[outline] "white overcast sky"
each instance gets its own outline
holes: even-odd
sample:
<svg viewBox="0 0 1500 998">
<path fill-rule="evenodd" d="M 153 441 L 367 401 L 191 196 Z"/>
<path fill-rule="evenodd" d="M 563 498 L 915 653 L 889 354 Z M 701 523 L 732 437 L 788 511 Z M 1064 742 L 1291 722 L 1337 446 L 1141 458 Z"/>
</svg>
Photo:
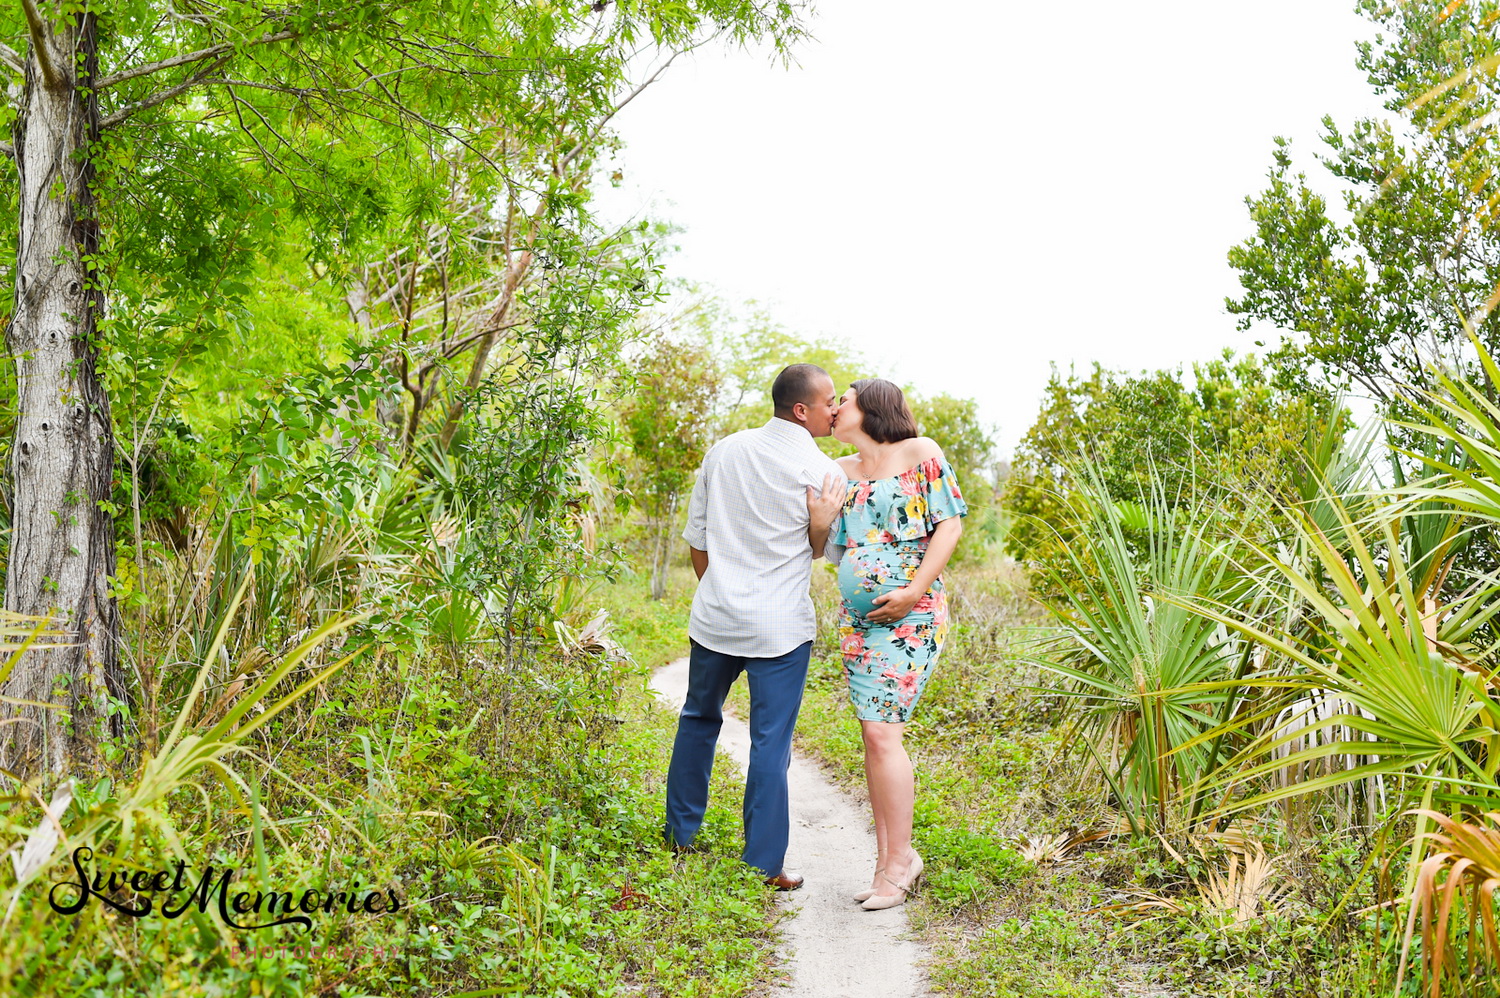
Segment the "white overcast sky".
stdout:
<svg viewBox="0 0 1500 998">
<path fill-rule="evenodd" d="M 1374 34 L 1348 0 L 1175 0 L 917 4 L 887 0 L 821 0 L 795 67 L 783 68 L 763 52 L 705 48 L 678 60 L 614 121 L 627 144 L 619 159 L 625 183 L 603 199 L 604 214 L 617 221 L 644 213 L 682 226 L 668 273 L 704 284 L 729 301 L 758 300 L 787 328 L 811 338 L 843 339 L 861 349 L 876 370 L 925 392 L 975 397 L 1007 456 L 1036 414 L 1051 364 L 1137 369 L 1185 366 L 1231 347 L 1251 351 L 1256 334 L 1238 332 L 1222 300 L 1239 289 L 1225 252 L 1251 233 L 1243 198 L 1264 188 L 1274 134 L 1288 136 L 1311 177 L 1322 115 L 1341 121 L 1385 113 L 1354 63 L 1356 39 Z"/>
</svg>

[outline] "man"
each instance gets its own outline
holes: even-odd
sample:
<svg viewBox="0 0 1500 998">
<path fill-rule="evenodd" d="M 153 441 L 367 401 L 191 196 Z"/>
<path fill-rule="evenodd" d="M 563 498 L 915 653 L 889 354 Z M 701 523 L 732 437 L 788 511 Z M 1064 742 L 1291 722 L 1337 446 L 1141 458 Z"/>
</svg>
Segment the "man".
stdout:
<svg viewBox="0 0 1500 998">
<path fill-rule="evenodd" d="M 771 389 L 775 416 L 764 426 L 729 435 L 707 452 L 694 485 L 685 533 L 699 583 L 691 609 L 688 694 L 680 716 L 667 782 L 666 836 L 677 848 L 689 845 L 703 821 L 725 697 L 742 670 L 749 682 L 751 747 L 743 808 L 745 841 L 743 859 L 779 890 L 795 890 L 804 880 L 787 874 L 783 867 L 789 832 L 787 777 L 793 731 L 806 680 L 815 621 L 809 586 L 814 552 L 822 554 L 832 524 L 842 506 L 847 481 L 840 467 L 820 451 L 813 438 L 829 435 L 838 406 L 833 382 L 823 368 L 797 363 L 780 372 Z"/>
</svg>

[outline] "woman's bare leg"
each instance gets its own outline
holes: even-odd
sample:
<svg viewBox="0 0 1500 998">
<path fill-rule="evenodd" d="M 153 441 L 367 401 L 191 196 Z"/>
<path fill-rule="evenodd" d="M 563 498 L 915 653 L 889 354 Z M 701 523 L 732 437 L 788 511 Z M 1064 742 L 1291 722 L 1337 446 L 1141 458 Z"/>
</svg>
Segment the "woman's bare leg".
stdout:
<svg viewBox="0 0 1500 998">
<path fill-rule="evenodd" d="M 883 871 L 888 860 L 888 833 L 885 818 L 885 814 L 880 797 L 881 787 L 875 771 L 871 766 L 870 751 L 866 744 L 865 757 L 865 767 L 868 795 L 874 820 L 877 843 L 877 856 L 875 869 L 872 873 L 870 888 L 878 890 L 880 887 L 879 871 Z"/>
<path fill-rule="evenodd" d="M 883 875 L 872 884 L 881 895 L 897 893 L 890 883 L 905 883 L 912 861 L 911 840 L 914 804 L 914 780 L 912 766 L 903 744 L 904 724 L 862 720 L 867 782 L 875 818 L 879 854 L 878 865 L 884 868 Z"/>
</svg>

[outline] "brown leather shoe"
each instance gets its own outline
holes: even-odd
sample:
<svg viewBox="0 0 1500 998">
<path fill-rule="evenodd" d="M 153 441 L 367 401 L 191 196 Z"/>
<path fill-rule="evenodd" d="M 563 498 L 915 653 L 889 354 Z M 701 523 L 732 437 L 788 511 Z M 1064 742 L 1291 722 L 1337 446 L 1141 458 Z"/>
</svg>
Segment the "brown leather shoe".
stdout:
<svg viewBox="0 0 1500 998">
<path fill-rule="evenodd" d="M 798 889 L 804 885 L 805 878 L 801 876 L 792 876 L 783 871 L 775 876 L 767 879 L 763 882 L 778 891 L 790 891 Z"/>
</svg>

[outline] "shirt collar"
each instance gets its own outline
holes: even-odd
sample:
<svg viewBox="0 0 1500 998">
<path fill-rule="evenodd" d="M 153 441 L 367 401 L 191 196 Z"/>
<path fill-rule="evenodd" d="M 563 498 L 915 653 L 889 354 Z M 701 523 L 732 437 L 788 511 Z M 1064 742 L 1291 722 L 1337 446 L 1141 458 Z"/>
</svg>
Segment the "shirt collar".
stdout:
<svg viewBox="0 0 1500 998">
<path fill-rule="evenodd" d="M 767 431 L 790 440 L 799 440 L 812 443 L 816 446 L 814 439 L 809 431 L 799 423 L 773 416 L 763 428 Z"/>
</svg>

